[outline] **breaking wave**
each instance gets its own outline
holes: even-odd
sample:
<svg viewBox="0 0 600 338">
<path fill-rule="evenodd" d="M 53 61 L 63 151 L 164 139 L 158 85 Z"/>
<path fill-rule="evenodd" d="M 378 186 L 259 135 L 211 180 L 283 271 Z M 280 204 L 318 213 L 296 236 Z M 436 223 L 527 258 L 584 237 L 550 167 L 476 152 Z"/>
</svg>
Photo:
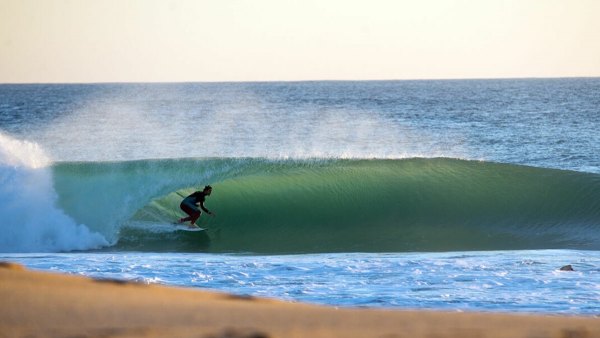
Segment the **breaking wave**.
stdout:
<svg viewBox="0 0 600 338">
<path fill-rule="evenodd" d="M 600 249 L 600 175 L 588 173 L 446 158 L 378 159 L 348 159 L 274 160 L 255 158 L 210 158 L 127 161 L 123 162 L 80 162 L 59 163 L 52 166 L 59 206 L 74 220 L 103 235 L 111 244 L 111 250 L 186 251 L 278 253 L 336 252 L 362 251 L 371 252 L 566 248 L 583 249 Z M 181 198 L 207 184 L 212 184 L 214 191 L 205 204 L 218 215 L 213 218 L 203 215 L 197 224 L 209 230 L 198 233 L 175 231 L 169 225 L 183 215 L 179 209 Z"/>
</svg>

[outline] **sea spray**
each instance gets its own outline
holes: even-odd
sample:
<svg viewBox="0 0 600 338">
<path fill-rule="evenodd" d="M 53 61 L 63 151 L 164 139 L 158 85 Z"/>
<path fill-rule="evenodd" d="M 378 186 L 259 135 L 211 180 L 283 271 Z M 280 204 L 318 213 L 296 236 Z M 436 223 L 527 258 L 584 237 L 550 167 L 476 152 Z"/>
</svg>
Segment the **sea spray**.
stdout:
<svg viewBox="0 0 600 338">
<path fill-rule="evenodd" d="M 60 209 L 56 207 L 57 196 L 53 187 L 51 171 L 49 167 L 51 161 L 36 143 L 18 140 L 0 133 L 0 252 L 48 252 L 78 250 L 98 248 L 109 244 L 102 235 L 92 232 L 84 225 L 78 224 Z"/>
</svg>

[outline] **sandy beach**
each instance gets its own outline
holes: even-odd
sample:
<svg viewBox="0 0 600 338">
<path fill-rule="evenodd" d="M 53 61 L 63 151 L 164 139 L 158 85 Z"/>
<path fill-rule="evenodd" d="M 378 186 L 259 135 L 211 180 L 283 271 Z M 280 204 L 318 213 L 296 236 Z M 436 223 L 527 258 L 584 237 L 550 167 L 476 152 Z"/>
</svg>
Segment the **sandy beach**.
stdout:
<svg viewBox="0 0 600 338">
<path fill-rule="evenodd" d="M 102 280 L 30 270 L 18 264 L 0 263 L 0 337 L 458 337 L 522 337 L 535 338 L 600 337 L 600 319 L 592 317 L 580 317 L 469 313 L 367 309 L 344 309 L 238 296 L 206 291 L 134 283 L 117 280 Z"/>
</svg>

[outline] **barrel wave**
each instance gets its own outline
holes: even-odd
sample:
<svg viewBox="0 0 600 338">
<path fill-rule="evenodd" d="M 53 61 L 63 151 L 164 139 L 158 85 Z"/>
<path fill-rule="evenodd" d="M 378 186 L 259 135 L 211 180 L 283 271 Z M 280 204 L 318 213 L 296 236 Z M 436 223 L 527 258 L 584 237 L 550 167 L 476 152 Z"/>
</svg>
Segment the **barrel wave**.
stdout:
<svg viewBox="0 0 600 338">
<path fill-rule="evenodd" d="M 330 159 L 278 160 L 247 158 L 152 160 L 124 162 L 57 163 L 53 165 L 54 182 L 61 208 L 77 221 L 102 234 L 112 243 L 111 250 L 183 251 L 277 253 L 433 251 L 562 248 L 600 249 L 600 175 L 596 174 L 504 164 L 443 158 L 381 159 Z M 206 204 L 217 216 L 203 215 L 198 223 L 208 231 L 199 233 L 173 231 L 169 225 L 183 215 L 179 209 L 181 198 L 209 183 L 215 188 Z"/>
</svg>

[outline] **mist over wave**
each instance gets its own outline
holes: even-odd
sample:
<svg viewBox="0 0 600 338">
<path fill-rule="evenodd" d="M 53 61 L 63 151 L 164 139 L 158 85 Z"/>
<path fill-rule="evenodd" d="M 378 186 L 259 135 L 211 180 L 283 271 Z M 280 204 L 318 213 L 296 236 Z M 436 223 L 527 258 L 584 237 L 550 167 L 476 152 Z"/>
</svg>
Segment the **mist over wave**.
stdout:
<svg viewBox="0 0 600 338">
<path fill-rule="evenodd" d="M 54 161 L 120 161 L 165 158 L 248 157 L 259 158 L 405 158 L 418 156 L 431 157 L 442 156 L 463 158 L 468 155 L 463 134 L 441 130 L 431 131 L 411 124 L 390 114 L 377 113 L 382 98 L 370 96 L 363 89 L 348 83 L 289 83 L 227 84 L 165 84 L 95 85 L 67 86 L 56 89 L 58 95 L 74 96 L 78 100 L 67 107 L 59 106 L 50 123 L 39 126 L 40 132 L 33 136 L 47 151 Z M 383 84 L 375 87 L 390 90 Z M 355 95 L 368 95 L 362 99 Z"/>
</svg>

